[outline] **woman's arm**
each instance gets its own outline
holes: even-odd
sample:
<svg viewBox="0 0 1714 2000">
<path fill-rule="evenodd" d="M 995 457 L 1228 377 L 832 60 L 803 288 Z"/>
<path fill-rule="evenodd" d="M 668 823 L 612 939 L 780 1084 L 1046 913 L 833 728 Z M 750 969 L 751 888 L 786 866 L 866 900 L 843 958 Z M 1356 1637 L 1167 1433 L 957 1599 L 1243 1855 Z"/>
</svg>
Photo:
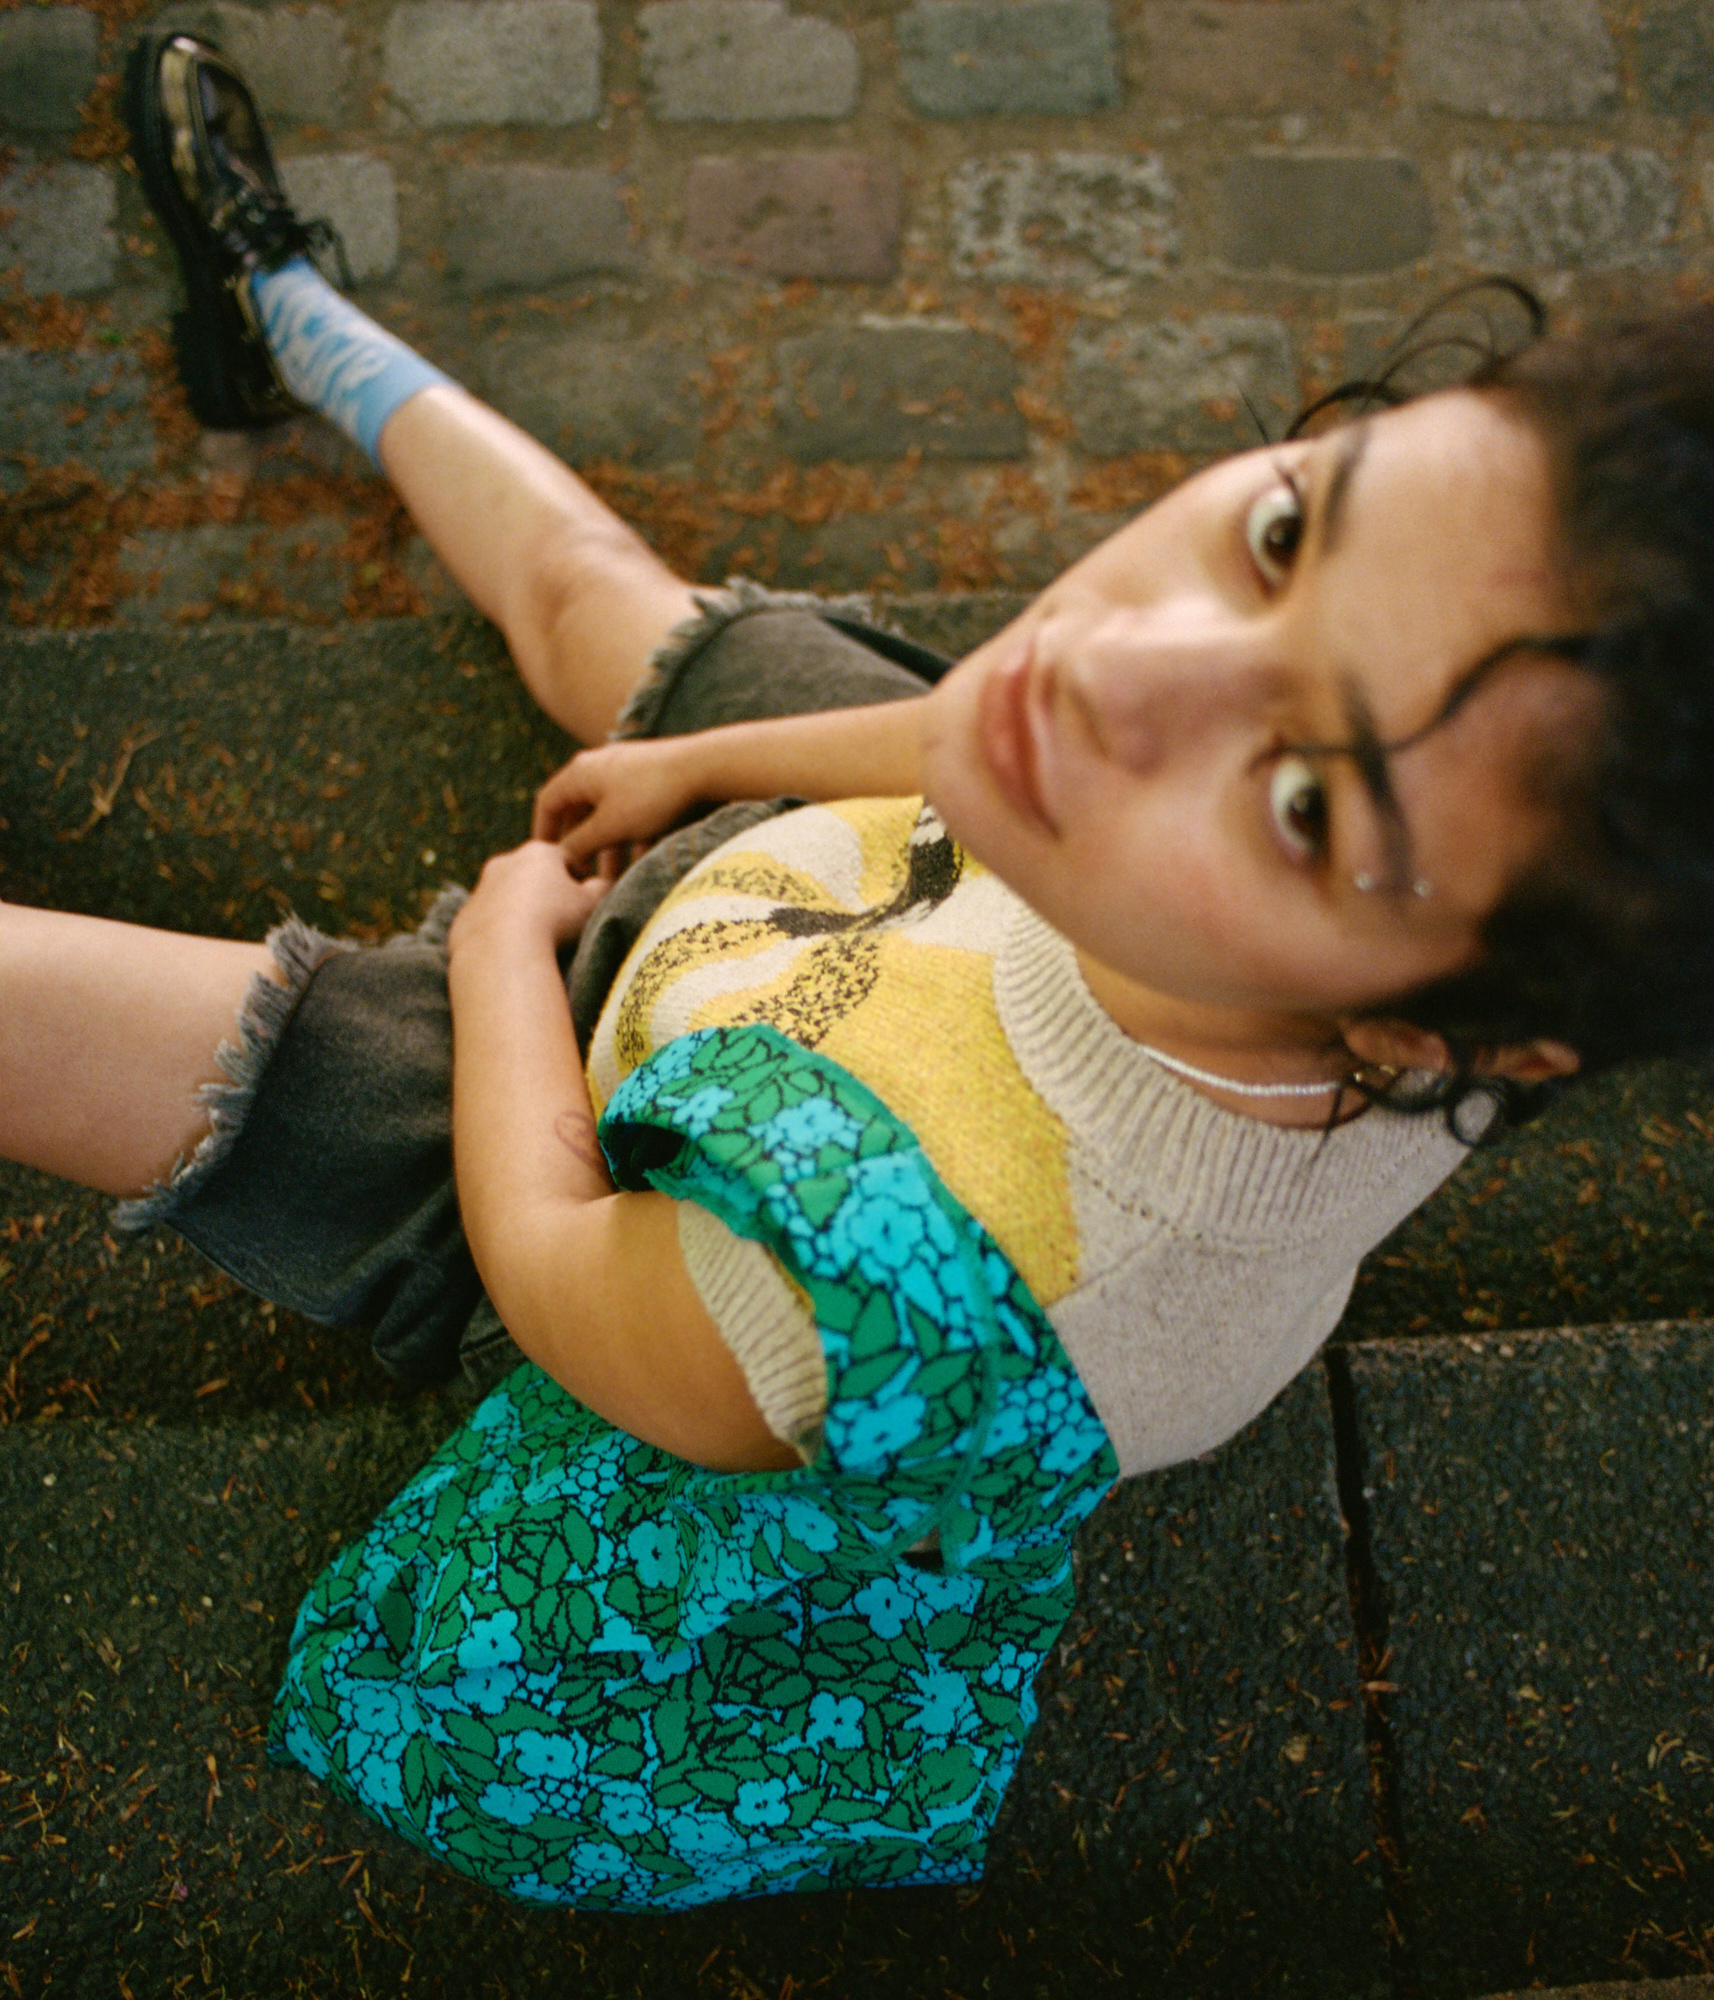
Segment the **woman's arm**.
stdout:
<svg viewBox="0 0 1714 2000">
<path fill-rule="evenodd" d="M 606 850 L 658 837 L 698 804 L 789 796 L 813 799 L 912 795 L 920 789 L 921 701 L 908 699 L 864 707 L 723 726 L 691 735 L 609 744 L 580 753 L 543 786 L 536 799 L 531 831 L 538 840 L 558 840 L 573 867 Z"/>
<path fill-rule="evenodd" d="M 453 1130 L 455 1176 L 464 1228 L 480 1275 L 499 1316 L 523 1352 L 580 1400 L 624 1430 L 695 1462 L 726 1470 L 792 1468 L 800 1458 L 768 1430 L 737 1366 L 684 1270 L 673 1203 L 659 1194 L 614 1192 L 602 1159 L 555 953 L 580 930 L 599 897 L 599 885 L 572 880 L 558 848 L 535 842 L 491 861 L 448 938 L 454 1035 Z"/>
</svg>

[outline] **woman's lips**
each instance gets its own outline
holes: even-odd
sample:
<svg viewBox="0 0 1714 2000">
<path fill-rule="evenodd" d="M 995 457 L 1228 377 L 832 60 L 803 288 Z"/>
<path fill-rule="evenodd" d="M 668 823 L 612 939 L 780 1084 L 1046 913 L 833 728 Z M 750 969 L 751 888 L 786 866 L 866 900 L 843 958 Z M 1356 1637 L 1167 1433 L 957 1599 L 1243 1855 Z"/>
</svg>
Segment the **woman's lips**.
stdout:
<svg viewBox="0 0 1714 2000">
<path fill-rule="evenodd" d="M 991 671 L 982 688 L 979 709 L 980 745 L 989 770 L 1003 796 L 1016 812 L 1054 834 L 1058 830 L 1043 798 L 1041 733 L 1048 727 L 1045 706 L 1036 698 L 1035 653 L 1032 646 L 1016 659 Z"/>
</svg>

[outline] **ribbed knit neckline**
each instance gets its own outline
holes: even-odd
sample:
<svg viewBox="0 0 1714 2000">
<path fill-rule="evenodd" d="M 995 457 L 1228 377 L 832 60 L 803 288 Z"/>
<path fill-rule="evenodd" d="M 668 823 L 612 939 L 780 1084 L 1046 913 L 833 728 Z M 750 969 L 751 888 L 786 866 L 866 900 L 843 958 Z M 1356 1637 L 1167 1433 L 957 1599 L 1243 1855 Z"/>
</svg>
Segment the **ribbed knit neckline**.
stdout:
<svg viewBox="0 0 1714 2000">
<path fill-rule="evenodd" d="M 1342 1226 L 1375 1205 L 1376 1197 L 1398 1176 L 1442 1178 L 1466 1152 L 1435 1114 L 1408 1116 L 1376 1108 L 1329 1131 L 1276 1126 L 1226 1109 L 1152 1060 L 1105 1012 L 1083 978 L 1072 945 L 1016 897 L 994 966 L 995 997 L 1005 1032 L 1030 1081 L 1086 1150 L 1085 1166 L 1123 1208 L 1209 1241 L 1254 1244 Z"/>
</svg>

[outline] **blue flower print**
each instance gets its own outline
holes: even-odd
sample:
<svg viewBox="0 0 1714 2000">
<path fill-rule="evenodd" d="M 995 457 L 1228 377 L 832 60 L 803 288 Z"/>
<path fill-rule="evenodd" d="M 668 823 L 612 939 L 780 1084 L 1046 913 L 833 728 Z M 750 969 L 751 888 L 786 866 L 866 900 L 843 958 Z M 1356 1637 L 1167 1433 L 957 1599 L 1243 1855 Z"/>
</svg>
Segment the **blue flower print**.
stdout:
<svg viewBox="0 0 1714 2000">
<path fill-rule="evenodd" d="M 649 1520 L 640 1523 L 632 1530 L 626 1545 L 632 1557 L 639 1580 L 649 1587 L 666 1587 L 676 1583 L 681 1572 L 681 1554 L 677 1538 L 668 1523 Z"/>
<path fill-rule="evenodd" d="M 851 1600 L 854 1608 L 862 1614 L 879 1637 L 889 1640 L 899 1637 L 914 1608 L 910 1599 L 891 1578 L 880 1576 L 874 1578 L 855 1594 Z"/>
<path fill-rule="evenodd" d="M 809 1501 L 790 1494 L 781 1497 L 779 1512 L 785 1531 L 807 1548 L 819 1554 L 827 1553 L 839 1545 L 839 1529 L 824 1509 Z"/>
<path fill-rule="evenodd" d="M 926 1619 L 948 1610 L 974 1611 L 982 1594 L 981 1579 L 967 1573 L 918 1570 L 913 1579 L 913 1585 Z"/>
<path fill-rule="evenodd" d="M 790 1814 L 785 1781 L 779 1777 L 762 1780 L 749 1780 L 739 1783 L 737 1800 L 731 1815 L 741 1826 L 769 1826 L 783 1824 Z"/>
<path fill-rule="evenodd" d="M 509 1664 L 522 1660 L 523 1652 L 517 1634 L 519 1618 L 515 1609 L 504 1608 L 473 1618 L 459 1637 L 456 1652 L 458 1666 L 470 1671 Z"/>
<path fill-rule="evenodd" d="M 360 1773 L 358 1781 L 377 1806 L 384 1809 L 401 1810 L 405 1804 L 402 1779 L 402 1758 L 407 1737 L 401 1732 L 390 1737 L 378 1740 L 364 1754 L 350 1759 Z"/>
<path fill-rule="evenodd" d="M 603 1787 L 601 1795 L 601 1815 L 604 1823 L 612 1833 L 620 1837 L 645 1831 L 655 1823 L 656 1813 L 650 1794 L 643 1785 L 629 1781 L 608 1780 Z"/>
<path fill-rule="evenodd" d="M 537 1815 L 537 1801 L 528 1789 L 492 1781 L 486 1786 L 479 1799 L 479 1809 L 511 1825 L 522 1826 L 530 1824 Z"/>
<path fill-rule="evenodd" d="M 962 1675 L 950 1671 L 914 1672 L 910 1676 L 917 1690 L 914 1723 L 925 1735 L 946 1739 L 959 1735 L 974 1721 L 974 1706 L 967 1683 Z"/>
<path fill-rule="evenodd" d="M 562 1734 L 553 1735 L 533 1730 L 522 1730 L 512 1739 L 514 1760 L 518 1771 L 523 1777 L 539 1780 L 573 1780 L 581 1776 L 588 1759 L 588 1746 L 580 1736 Z"/>
<path fill-rule="evenodd" d="M 864 1705 L 856 1696 L 839 1697 L 821 1690 L 810 1701 L 804 1740 L 810 1746 L 825 1742 L 835 1749 L 857 1749 L 863 1741 L 862 1721 Z"/>
<path fill-rule="evenodd" d="M 903 1392 L 878 1405 L 861 1405 L 840 1430 L 841 1454 L 850 1464 L 872 1468 L 886 1461 L 920 1435 L 925 1411 L 924 1399 L 918 1395 Z"/>
<path fill-rule="evenodd" d="M 1025 1654 L 1011 1641 L 1002 1641 L 998 1647 L 995 1660 L 981 1670 L 980 1678 L 985 1685 L 1016 1693 L 1026 1678 L 1032 1676 L 1037 1662 L 1033 1657 Z"/>
<path fill-rule="evenodd" d="M 681 1102 L 679 1115 L 683 1130 L 692 1138 L 703 1138 L 714 1128 L 721 1114 L 732 1100 L 732 1092 L 722 1086 L 709 1084 Z"/>
<path fill-rule="evenodd" d="M 599 1841 L 584 1841 L 574 1850 L 571 1858 L 574 1878 L 581 1887 L 592 1888 L 628 1873 L 627 1857 L 621 1848 L 611 1843 Z"/>
<path fill-rule="evenodd" d="M 846 1153 L 854 1152 L 861 1135 L 856 1119 L 826 1098 L 814 1097 L 783 1110 L 767 1123 L 761 1136 L 771 1158 L 777 1162 L 788 1179 L 819 1170 L 821 1153 L 832 1146 Z"/>
</svg>

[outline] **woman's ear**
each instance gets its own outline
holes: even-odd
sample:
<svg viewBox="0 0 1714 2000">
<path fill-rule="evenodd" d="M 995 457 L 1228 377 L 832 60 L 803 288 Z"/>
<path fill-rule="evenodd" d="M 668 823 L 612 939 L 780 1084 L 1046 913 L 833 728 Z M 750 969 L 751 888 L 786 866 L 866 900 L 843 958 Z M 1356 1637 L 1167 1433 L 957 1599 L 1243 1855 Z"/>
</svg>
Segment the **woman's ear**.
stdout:
<svg viewBox="0 0 1714 2000">
<path fill-rule="evenodd" d="M 1361 1066 L 1385 1070 L 1411 1070 L 1442 1071 L 1454 1067 L 1448 1045 L 1437 1035 L 1396 1018 L 1365 1018 L 1348 1023 L 1342 1030 L 1344 1041 Z"/>
<path fill-rule="evenodd" d="M 1344 1042 L 1361 1064 L 1382 1069 L 1444 1071 L 1453 1068 L 1451 1053 L 1441 1037 L 1395 1017 L 1351 1021 L 1342 1030 Z M 1539 1039 L 1482 1052 L 1475 1066 L 1477 1074 L 1499 1077 L 1534 1085 L 1577 1072 L 1581 1058 L 1568 1044 L 1546 1039 Z"/>
</svg>

